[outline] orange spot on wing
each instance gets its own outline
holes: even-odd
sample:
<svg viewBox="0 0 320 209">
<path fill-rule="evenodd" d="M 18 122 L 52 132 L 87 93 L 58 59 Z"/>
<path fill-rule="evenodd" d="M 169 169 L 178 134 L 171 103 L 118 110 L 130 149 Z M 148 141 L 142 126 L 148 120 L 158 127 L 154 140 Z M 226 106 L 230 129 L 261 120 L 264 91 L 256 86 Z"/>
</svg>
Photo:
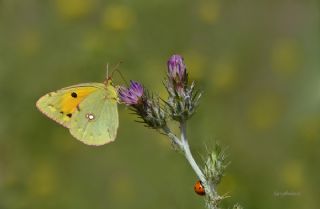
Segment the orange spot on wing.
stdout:
<svg viewBox="0 0 320 209">
<path fill-rule="evenodd" d="M 88 95 L 97 90 L 97 88 L 95 87 L 82 87 L 77 89 L 71 90 L 64 95 L 62 99 L 61 106 L 61 111 L 65 114 L 73 113 L 77 108 L 77 107 Z M 71 95 L 73 92 L 77 94 L 77 97 L 74 97 Z"/>
</svg>

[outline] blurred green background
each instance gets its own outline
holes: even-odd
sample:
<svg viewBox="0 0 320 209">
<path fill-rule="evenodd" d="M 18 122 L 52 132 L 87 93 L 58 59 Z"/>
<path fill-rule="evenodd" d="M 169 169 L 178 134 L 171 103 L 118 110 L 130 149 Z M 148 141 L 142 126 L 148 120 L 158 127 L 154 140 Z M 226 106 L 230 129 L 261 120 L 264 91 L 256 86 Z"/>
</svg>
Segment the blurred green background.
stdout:
<svg viewBox="0 0 320 209">
<path fill-rule="evenodd" d="M 114 64 L 124 60 L 120 68 L 126 78 L 141 81 L 146 87 L 167 97 L 161 83 L 166 74 L 166 60 L 175 52 L 184 56 L 191 77 L 204 92 L 203 98 L 197 114 L 191 120 L 188 127 L 190 144 L 195 157 L 199 160 L 206 144 L 213 145 L 216 140 L 228 147 L 229 158 L 232 162 L 219 188 L 220 194 L 227 193 L 232 196 L 224 202 L 229 206 L 237 201 L 246 208 L 270 209 L 268 208 L 313 209 L 319 208 L 320 134 L 320 6 L 317 0 L 240 1 L 202 0 L 197 1 L 163 0 L 112 1 L 94 0 L 0 0 L 0 209 L 45 209 L 68 208 L 84 209 L 121 208 L 156 208 L 179 209 L 204 208 L 203 199 L 193 192 L 193 185 L 197 179 L 183 157 L 172 150 L 167 139 L 154 131 L 134 122 L 136 118 L 124 107 L 120 105 L 120 127 L 116 142 L 100 147 L 87 146 L 76 140 L 65 129 L 42 115 L 35 107 L 36 100 L 47 92 L 78 83 L 104 80 L 106 63 Z M 124 84 L 116 74 L 113 79 L 116 84 Z M 275 194 L 295 191 L 296 195 L 277 195 Z"/>
</svg>

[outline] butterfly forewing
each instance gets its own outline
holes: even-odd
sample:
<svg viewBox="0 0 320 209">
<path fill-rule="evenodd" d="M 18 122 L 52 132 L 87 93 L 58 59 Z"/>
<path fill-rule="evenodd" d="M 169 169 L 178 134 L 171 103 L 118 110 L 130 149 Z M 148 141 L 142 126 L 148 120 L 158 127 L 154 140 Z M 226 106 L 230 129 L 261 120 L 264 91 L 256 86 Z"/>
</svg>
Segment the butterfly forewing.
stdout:
<svg viewBox="0 0 320 209">
<path fill-rule="evenodd" d="M 57 91 L 46 94 L 37 101 L 36 105 L 40 111 L 50 118 L 62 125 L 68 128 L 70 126 L 70 122 L 73 115 L 78 106 L 86 97 L 94 92 L 99 89 L 104 88 L 104 84 L 96 83 L 85 83 L 64 88 Z"/>
</svg>

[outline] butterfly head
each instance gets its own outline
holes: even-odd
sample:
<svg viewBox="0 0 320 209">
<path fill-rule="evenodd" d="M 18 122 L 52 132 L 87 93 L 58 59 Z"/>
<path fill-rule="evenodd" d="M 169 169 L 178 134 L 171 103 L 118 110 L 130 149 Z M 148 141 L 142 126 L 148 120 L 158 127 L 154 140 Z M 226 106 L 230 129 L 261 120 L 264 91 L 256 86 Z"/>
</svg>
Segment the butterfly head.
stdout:
<svg viewBox="0 0 320 209">
<path fill-rule="evenodd" d="M 104 81 L 105 86 L 113 85 L 112 78 L 112 76 L 107 76 Z"/>
<path fill-rule="evenodd" d="M 120 62 L 113 66 L 111 72 L 110 76 L 109 73 L 109 64 L 107 64 L 106 68 L 107 70 L 106 75 L 106 79 L 105 77 L 104 83 L 107 87 L 107 85 L 112 85 L 112 78 L 114 73 L 117 72 L 118 72 L 118 73 L 120 76 L 125 82 L 126 84 L 127 82 L 124 78 L 122 74 L 119 69 L 119 65 L 123 62 L 121 60 Z"/>
</svg>

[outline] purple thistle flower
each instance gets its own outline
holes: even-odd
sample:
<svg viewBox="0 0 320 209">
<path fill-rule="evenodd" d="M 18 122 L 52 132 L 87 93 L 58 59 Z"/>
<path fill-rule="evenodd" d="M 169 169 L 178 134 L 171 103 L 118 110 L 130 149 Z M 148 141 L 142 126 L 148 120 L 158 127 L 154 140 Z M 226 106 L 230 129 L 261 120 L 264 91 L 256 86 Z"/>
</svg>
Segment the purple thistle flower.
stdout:
<svg viewBox="0 0 320 209">
<path fill-rule="evenodd" d="M 168 69 L 169 78 L 176 81 L 178 83 L 182 82 L 185 80 L 186 70 L 186 64 L 185 66 L 184 61 L 182 57 L 183 56 L 177 55 L 172 55 L 169 59 L 167 63 Z"/>
<path fill-rule="evenodd" d="M 199 102 L 200 96 L 201 98 L 201 93 L 194 89 L 194 84 L 188 85 L 188 75 L 187 71 L 186 66 L 183 59 L 181 55 L 172 55 L 169 59 L 167 63 L 168 71 L 167 75 L 168 77 L 167 81 L 165 85 L 169 94 L 168 100 L 166 104 L 169 110 L 169 114 L 172 119 L 181 122 L 185 121 L 193 115 Z"/>
<path fill-rule="evenodd" d="M 127 105 L 136 105 L 142 102 L 141 101 L 141 100 L 144 93 L 144 89 L 142 85 L 139 83 L 135 81 L 130 81 L 130 83 L 131 83 L 129 88 L 121 87 L 118 90 L 119 97 L 120 101 L 126 104 Z"/>
</svg>

